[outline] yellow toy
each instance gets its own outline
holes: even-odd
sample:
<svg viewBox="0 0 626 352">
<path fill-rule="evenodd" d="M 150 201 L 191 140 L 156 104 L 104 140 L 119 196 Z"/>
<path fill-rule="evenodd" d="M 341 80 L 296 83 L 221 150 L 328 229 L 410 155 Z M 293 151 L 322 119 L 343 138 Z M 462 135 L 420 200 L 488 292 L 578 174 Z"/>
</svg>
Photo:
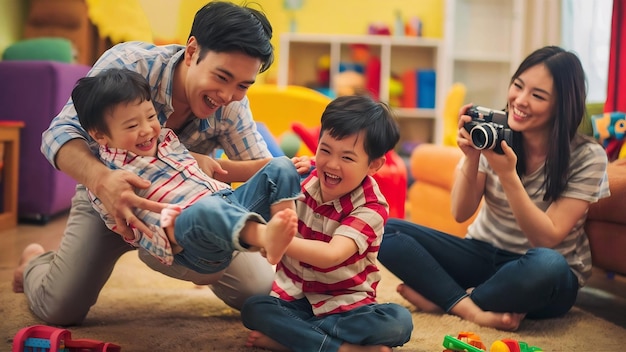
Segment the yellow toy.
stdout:
<svg viewBox="0 0 626 352">
<path fill-rule="evenodd" d="M 327 96 L 310 88 L 292 85 L 284 87 L 267 84 L 255 84 L 248 91 L 247 95 L 254 120 L 265 124 L 270 133 L 282 144 L 285 137 L 291 149 L 295 149 L 293 136 L 284 136 L 285 132 L 292 132 L 291 125 L 296 120 L 306 127 L 311 128 L 319 125 L 322 113 L 331 99 Z M 296 155 L 314 155 L 303 143 L 299 143 Z"/>
<path fill-rule="evenodd" d="M 447 94 L 443 110 L 443 116 L 444 120 L 443 127 L 443 144 L 449 146 L 457 146 L 456 141 L 458 130 L 458 113 L 463 105 L 466 93 L 466 87 L 461 83 L 454 83 L 451 87 Z"/>
</svg>

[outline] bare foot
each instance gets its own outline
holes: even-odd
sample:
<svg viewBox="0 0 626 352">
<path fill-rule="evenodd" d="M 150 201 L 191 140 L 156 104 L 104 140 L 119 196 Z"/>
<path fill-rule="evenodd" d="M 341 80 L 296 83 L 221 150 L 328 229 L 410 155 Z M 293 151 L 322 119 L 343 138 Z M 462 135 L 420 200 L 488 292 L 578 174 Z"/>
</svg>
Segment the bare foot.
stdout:
<svg viewBox="0 0 626 352">
<path fill-rule="evenodd" d="M 285 352 L 291 351 L 288 348 L 272 339 L 268 337 L 262 333 L 258 331 L 251 331 L 248 335 L 247 340 L 245 344 L 246 347 L 257 347 L 267 349 L 272 351 Z"/>
<path fill-rule="evenodd" d="M 368 346 L 354 345 L 346 343 L 343 343 L 338 350 L 338 352 L 362 352 L 360 351 L 367 352 L 392 352 L 392 349 L 390 347 L 379 345 L 372 345 Z"/>
<path fill-rule="evenodd" d="M 162 209 L 160 216 L 160 221 L 161 227 L 171 232 L 173 237 L 174 231 L 174 227 L 175 221 L 178 215 L 182 212 L 182 208 L 177 205 L 171 205 L 171 204 Z"/>
<path fill-rule="evenodd" d="M 526 314 L 516 313 L 500 313 L 487 311 L 483 311 L 474 317 L 473 322 L 481 326 L 490 327 L 500 330 L 509 331 L 515 331 L 518 329 L 521 322 L 524 318 Z"/>
<path fill-rule="evenodd" d="M 12 282 L 13 292 L 18 293 L 24 293 L 23 282 L 24 280 L 23 275 L 25 268 L 30 261 L 34 258 L 44 253 L 45 252 L 44 248 L 40 245 L 36 243 L 30 243 L 23 251 L 20 260 L 17 267 L 14 271 L 13 280 Z"/>
<path fill-rule="evenodd" d="M 416 291 L 411 288 L 407 285 L 403 284 L 399 284 L 397 288 L 397 292 L 404 298 L 420 310 L 429 313 L 443 313 L 443 310 L 438 306 L 424 297 Z"/>
<path fill-rule="evenodd" d="M 517 330 L 521 322 L 524 318 L 526 314 L 485 311 L 478 306 L 476 304 L 468 295 L 458 302 L 455 306 L 451 308 L 450 313 L 458 316 L 464 319 L 475 323 L 481 326 L 493 328 L 506 331 L 513 331 Z"/>
<path fill-rule="evenodd" d="M 248 347 L 257 347 L 278 352 L 287 352 L 291 351 L 290 349 L 281 344 L 258 331 L 251 331 L 248 336 L 245 346 Z M 378 345 L 374 346 L 363 346 L 344 343 L 339 347 L 338 352 L 393 352 L 390 347 Z"/>
<path fill-rule="evenodd" d="M 182 252 L 182 247 L 178 245 L 175 239 L 174 233 L 174 229 L 175 221 L 178 215 L 182 212 L 181 206 L 169 204 L 166 208 L 162 209 L 160 216 L 160 225 L 164 230 L 168 240 L 169 240 L 173 255 Z"/>
<path fill-rule="evenodd" d="M 266 253 L 266 258 L 271 265 L 277 264 L 281 259 L 297 231 L 297 215 L 294 210 L 287 208 L 276 213 L 267 224 L 265 232 L 264 245 L 263 247 Z"/>
</svg>

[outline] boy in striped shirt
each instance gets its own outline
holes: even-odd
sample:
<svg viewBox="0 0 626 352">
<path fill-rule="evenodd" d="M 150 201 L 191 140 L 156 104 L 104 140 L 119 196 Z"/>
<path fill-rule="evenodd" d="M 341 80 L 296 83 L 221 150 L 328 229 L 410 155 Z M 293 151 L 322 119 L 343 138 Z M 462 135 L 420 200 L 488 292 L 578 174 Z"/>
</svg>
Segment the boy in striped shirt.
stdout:
<svg viewBox="0 0 626 352">
<path fill-rule="evenodd" d="M 384 225 L 388 217 L 388 205 L 372 175 L 385 163 L 385 153 L 392 149 L 399 139 L 398 127 L 388 107 L 365 96 L 343 96 L 331 102 L 322 114 L 320 138 L 315 158 L 316 168 L 302 184 L 304 198 L 296 201 L 298 217 L 298 233 L 288 246 L 284 257 L 278 265 L 271 296 L 262 295 L 249 297 L 242 309 L 243 324 L 251 330 L 245 345 L 283 351 L 391 351 L 391 347 L 403 345 L 409 340 L 413 326 L 410 312 L 402 306 L 391 303 L 379 304 L 376 300 L 376 288 L 380 280 L 376 259 Z"/>
<path fill-rule="evenodd" d="M 81 124 L 100 145 L 99 157 L 109 168 L 128 170 L 150 181 L 150 188 L 136 190 L 139 196 L 170 205 L 159 214 L 142 209 L 135 209 L 136 215 L 152 230 L 152 237 L 133 228 L 134 237 L 124 239 L 133 245 L 143 247 L 165 264 L 170 265 L 175 262 L 200 273 L 215 273 L 225 269 L 230 263 L 233 251 L 258 250 L 262 247 L 270 264 L 277 264 L 296 232 L 297 222 L 294 199 L 301 195 L 298 172 L 288 158 L 273 158 L 247 182 L 233 191 L 229 185 L 209 177 L 201 170 L 197 162 L 169 128 L 161 128 L 151 101 L 150 86 L 142 75 L 126 69 L 108 69 L 95 76 L 81 78 L 71 94 Z M 93 205 L 111 230 L 116 231 L 116 223 L 98 198 L 90 192 Z"/>
</svg>

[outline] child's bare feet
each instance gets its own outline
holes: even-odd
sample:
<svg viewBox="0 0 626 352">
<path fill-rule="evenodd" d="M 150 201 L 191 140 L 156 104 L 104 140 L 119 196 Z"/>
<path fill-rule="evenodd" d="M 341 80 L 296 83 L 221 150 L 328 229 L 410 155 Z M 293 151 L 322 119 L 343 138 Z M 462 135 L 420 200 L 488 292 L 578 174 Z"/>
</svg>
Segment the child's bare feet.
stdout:
<svg viewBox="0 0 626 352">
<path fill-rule="evenodd" d="M 25 268 L 30 261 L 34 258 L 44 253 L 45 252 L 44 248 L 40 245 L 36 243 L 30 243 L 23 251 L 20 260 L 17 267 L 14 271 L 13 280 L 12 282 L 13 292 L 18 293 L 24 293 L 23 282 L 24 280 L 23 275 Z"/>
<path fill-rule="evenodd" d="M 172 235 L 176 217 L 182 212 L 182 208 L 179 206 L 170 204 L 165 207 L 161 212 L 160 217 L 160 221 L 161 227 L 167 229 L 171 229 Z"/>
<path fill-rule="evenodd" d="M 443 310 L 438 306 L 424 297 L 416 291 L 411 288 L 405 284 L 399 284 L 397 288 L 397 292 L 405 299 L 416 307 L 420 310 L 429 313 L 443 313 Z"/>
<path fill-rule="evenodd" d="M 390 347 L 378 345 L 365 346 L 348 344 L 349 343 L 343 343 L 338 350 L 338 352 L 392 352 L 392 349 Z"/>
<path fill-rule="evenodd" d="M 278 352 L 287 352 L 291 350 L 278 342 L 258 331 L 251 331 L 248 336 L 245 346 L 248 347 L 257 347 Z M 344 343 L 339 347 L 338 352 L 393 352 L 390 347 L 378 345 L 374 346 L 363 346 Z"/>
<path fill-rule="evenodd" d="M 518 329 L 521 322 L 524 318 L 526 314 L 516 313 L 502 313 L 486 311 L 483 311 L 474 316 L 473 322 L 481 326 L 490 327 L 500 330 L 507 331 L 515 331 Z"/>
<path fill-rule="evenodd" d="M 258 331 L 251 331 L 248 335 L 247 340 L 245 344 L 246 347 L 257 347 L 267 349 L 273 351 L 286 352 L 290 351 L 288 348 L 268 337 L 262 333 Z"/>
<path fill-rule="evenodd" d="M 513 331 L 517 330 L 521 322 L 524 318 L 526 314 L 516 313 L 509 313 L 501 312 L 485 311 L 481 308 L 467 295 L 451 308 L 450 313 L 454 314 L 464 319 L 475 323 L 481 326 L 494 328 L 496 329 L 508 331 Z"/>
<path fill-rule="evenodd" d="M 288 208 L 280 211 L 273 215 L 269 222 L 267 224 L 265 231 L 264 246 L 266 257 L 269 263 L 273 265 L 278 263 L 281 259 L 297 231 L 297 215 L 293 209 Z"/>
<path fill-rule="evenodd" d="M 174 233 L 174 229 L 175 221 L 178 215 L 182 212 L 182 208 L 177 205 L 170 204 L 166 208 L 162 209 L 160 216 L 160 225 L 164 230 L 170 243 L 172 249 L 172 253 L 176 254 L 182 251 L 182 247 L 178 245 L 175 239 Z"/>
</svg>

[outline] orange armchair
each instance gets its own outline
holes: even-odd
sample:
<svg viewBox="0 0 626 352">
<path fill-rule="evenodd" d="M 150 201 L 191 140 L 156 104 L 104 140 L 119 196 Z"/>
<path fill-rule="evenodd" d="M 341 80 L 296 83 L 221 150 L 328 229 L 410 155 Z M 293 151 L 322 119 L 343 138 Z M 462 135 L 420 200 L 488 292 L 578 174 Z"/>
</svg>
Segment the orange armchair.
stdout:
<svg viewBox="0 0 626 352">
<path fill-rule="evenodd" d="M 451 191 L 454 181 L 455 169 L 463 154 L 459 148 L 455 147 L 430 144 L 419 144 L 410 155 L 410 171 L 415 180 L 408 191 L 409 213 L 409 221 L 461 237 L 465 237 L 467 226 L 476 218 L 477 212 L 469 219 L 462 223 L 456 222 L 451 213 Z"/>
</svg>

